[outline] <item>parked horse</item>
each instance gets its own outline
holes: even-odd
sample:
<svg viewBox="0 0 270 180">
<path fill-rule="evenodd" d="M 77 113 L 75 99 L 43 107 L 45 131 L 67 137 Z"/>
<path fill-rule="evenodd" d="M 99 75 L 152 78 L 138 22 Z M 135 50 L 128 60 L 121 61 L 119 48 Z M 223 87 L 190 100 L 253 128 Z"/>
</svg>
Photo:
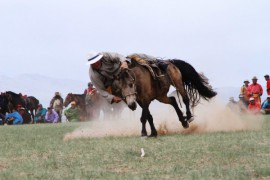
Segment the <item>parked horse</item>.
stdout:
<svg viewBox="0 0 270 180">
<path fill-rule="evenodd" d="M 66 107 L 73 101 L 75 101 L 77 105 L 82 111 L 82 116 L 86 118 L 88 120 L 94 119 L 98 119 L 103 112 L 104 117 L 102 118 L 106 119 L 112 117 L 116 117 L 122 113 L 123 107 L 121 103 L 119 103 L 116 105 L 109 104 L 106 99 L 102 97 L 98 91 L 95 91 L 92 93 L 86 98 L 87 94 L 77 94 L 69 93 L 66 97 L 64 102 L 64 106 Z"/>
<path fill-rule="evenodd" d="M 81 111 L 81 115 L 82 119 L 85 119 L 86 117 L 86 111 L 85 98 L 85 94 L 78 94 L 68 93 L 64 101 L 64 104 L 62 104 L 66 107 L 73 101 L 75 101 L 77 106 L 79 107 Z"/>
<path fill-rule="evenodd" d="M 30 110 L 30 113 L 33 121 L 34 119 L 34 117 L 36 113 L 38 108 L 39 100 L 33 96 L 29 96 L 25 98 L 24 99 L 26 104 L 26 108 L 29 112 Z"/>
<path fill-rule="evenodd" d="M 11 113 L 14 108 L 15 110 L 17 106 L 20 105 L 25 108 L 26 108 L 26 104 L 24 99 L 22 98 L 21 94 L 17 94 L 11 91 L 8 91 L 5 93 L 8 101 L 9 101 L 8 106 L 8 112 Z"/>
<path fill-rule="evenodd" d="M 6 115 L 7 112 L 9 112 L 8 106 L 9 102 L 6 96 L 6 94 L 1 94 L 0 97 L 0 113 L 4 115 Z"/>
<path fill-rule="evenodd" d="M 196 105 L 201 97 L 207 100 L 215 96 L 216 94 L 209 85 L 207 79 L 203 76 L 198 74 L 194 68 L 190 64 L 176 60 L 166 62 L 166 64 L 162 64 L 164 71 L 164 75 L 157 78 L 156 80 L 151 73 L 146 67 L 139 64 L 137 58 L 141 58 L 137 56 L 133 56 L 131 59 L 131 65 L 130 63 L 129 68 L 121 72 L 117 80 L 114 81 L 113 86 L 113 93 L 123 98 L 126 103 L 131 110 L 135 110 L 137 106 L 136 101 L 142 109 L 141 120 L 142 125 L 141 136 L 147 136 L 146 125 L 147 120 L 150 125 L 151 129 L 151 137 L 157 137 L 157 132 L 153 122 L 153 118 L 149 110 L 149 106 L 151 102 L 155 99 L 163 103 L 172 105 L 177 113 L 179 120 L 184 128 L 188 128 L 189 126 L 187 119 L 189 118 L 183 116 L 183 114 L 179 108 L 177 103 L 175 97 L 168 97 L 167 95 L 169 88 L 171 84 L 175 86 L 181 95 L 186 106 L 186 110 L 189 110 L 189 95 L 192 100 L 192 104 Z M 184 71 L 181 73 L 175 71 L 181 70 L 180 65 L 184 65 L 187 69 L 188 67 L 188 72 Z M 187 112 L 187 116 L 191 117 L 191 112 L 189 115 Z M 179 74 L 183 77 L 174 77 L 179 75 Z M 178 79 L 178 81 L 172 81 L 174 79 Z"/>
</svg>

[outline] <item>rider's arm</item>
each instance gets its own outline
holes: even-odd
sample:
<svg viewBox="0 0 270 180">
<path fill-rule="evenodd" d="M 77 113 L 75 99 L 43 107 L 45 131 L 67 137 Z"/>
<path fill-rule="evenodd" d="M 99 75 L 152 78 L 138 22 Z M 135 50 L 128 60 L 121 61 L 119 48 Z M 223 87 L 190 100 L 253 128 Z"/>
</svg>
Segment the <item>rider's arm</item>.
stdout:
<svg viewBox="0 0 270 180">
<path fill-rule="evenodd" d="M 104 81 L 103 83 L 102 79 L 101 75 L 100 75 L 97 73 L 91 70 L 91 67 L 90 69 L 90 77 L 91 81 L 95 86 L 96 88 L 99 92 L 102 97 L 106 98 L 106 100 L 110 103 L 112 103 L 112 100 L 114 96 L 108 92 L 107 91 L 104 85 Z"/>
</svg>

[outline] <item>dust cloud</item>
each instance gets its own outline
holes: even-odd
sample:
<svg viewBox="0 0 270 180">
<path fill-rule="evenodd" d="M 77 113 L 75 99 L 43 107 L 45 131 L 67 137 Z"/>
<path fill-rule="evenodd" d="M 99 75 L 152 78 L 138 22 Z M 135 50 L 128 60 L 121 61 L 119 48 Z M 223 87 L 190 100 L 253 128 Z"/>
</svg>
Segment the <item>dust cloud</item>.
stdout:
<svg viewBox="0 0 270 180">
<path fill-rule="evenodd" d="M 162 104 L 158 102 L 154 102 L 150 107 L 150 111 L 154 119 L 154 123 L 159 135 L 174 134 L 190 134 L 214 132 L 232 132 L 239 131 L 260 130 L 263 125 L 264 119 L 262 115 L 255 115 L 247 113 L 241 113 L 237 106 L 230 108 L 220 103 L 217 99 L 214 99 L 209 102 L 203 102 L 194 109 L 194 121 L 190 123 L 190 127 L 188 129 L 184 129 L 178 119 L 176 113 L 173 108 L 169 105 Z M 140 136 L 141 128 L 140 116 L 141 114 L 141 108 L 139 107 L 136 111 L 132 111 L 127 108 L 123 111 L 121 117 L 108 119 L 101 118 L 87 123 L 83 123 L 82 127 L 77 129 L 72 132 L 65 135 L 64 140 L 70 140 L 80 138 L 93 138 L 115 136 L 113 137 L 126 136 Z M 150 129 L 147 122 L 147 131 L 150 135 Z"/>
</svg>

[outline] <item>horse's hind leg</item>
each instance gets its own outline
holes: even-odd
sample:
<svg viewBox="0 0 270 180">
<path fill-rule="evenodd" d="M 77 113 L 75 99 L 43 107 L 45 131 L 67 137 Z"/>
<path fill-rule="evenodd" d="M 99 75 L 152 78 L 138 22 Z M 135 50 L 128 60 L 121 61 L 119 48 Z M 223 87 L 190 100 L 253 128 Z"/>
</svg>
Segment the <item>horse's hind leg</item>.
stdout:
<svg viewBox="0 0 270 180">
<path fill-rule="evenodd" d="M 188 128 L 189 126 L 189 125 L 185 119 L 185 117 L 184 117 L 182 112 L 179 107 L 176 101 L 175 97 L 171 97 L 163 96 L 156 99 L 166 104 L 169 104 L 173 106 L 178 116 L 179 120 L 182 124 L 182 125 L 184 128 Z"/>
<path fill-rule="evenodd" d="M 190 109 L 190 104 L 188 96 L 184 87 L 184 85 L 182 79 L 182 74 L 178 68 L 174 65 L 173 64 L 169 64 L 168 67 L 167 72 L 172 82 L 172 85 L 175 86 L 175 87 L 182 97 L 186 108 L 186 113 L 187 117 L 186 117 L 188 121 L 192 118 L 192 115 Z"/>
</svg>

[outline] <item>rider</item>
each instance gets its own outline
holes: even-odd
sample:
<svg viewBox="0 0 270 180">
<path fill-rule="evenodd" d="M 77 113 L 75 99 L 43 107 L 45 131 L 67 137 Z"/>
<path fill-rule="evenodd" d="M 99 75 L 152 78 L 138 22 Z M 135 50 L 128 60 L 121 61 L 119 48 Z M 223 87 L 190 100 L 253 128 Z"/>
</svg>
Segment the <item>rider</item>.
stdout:
<svg viewBox="0 0 270 180">
<path fill-rule="evenodd" d="M 128 68 L 128 64 L 127 63 L 128 59 L 121 55 L 117 53 L 101 52 L 103 53 L 92 53 L 90 54 L 88 59 L 88 63 L 90 66 L 89 71 L 89 75 L 92 82 L 103 97 L 106 98 L 109 103 L 117 103 L 121 101 L 122 100 L 120 97 L 112 95 L 111 86 L 116 76 L 120 73 L 121 69 Z"/>
</svg>

